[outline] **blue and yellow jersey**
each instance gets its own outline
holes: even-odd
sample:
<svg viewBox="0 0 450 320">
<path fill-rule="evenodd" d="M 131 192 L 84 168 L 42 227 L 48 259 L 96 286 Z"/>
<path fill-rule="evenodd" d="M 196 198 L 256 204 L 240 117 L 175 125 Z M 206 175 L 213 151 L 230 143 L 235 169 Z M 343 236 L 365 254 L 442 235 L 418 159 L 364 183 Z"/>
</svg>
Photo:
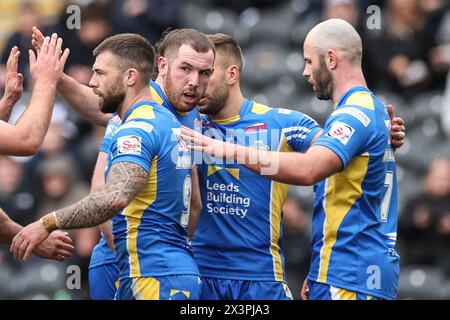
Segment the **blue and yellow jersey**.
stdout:
<svg viewBox="0 0 450 320">
<path fill-rule="evenodd" d="M 181 124 L 190 128 L 194 128 L 194 123 L 200 119 L 198 109 L 196 108 L 189 112 L 178 112 L 169 101 L 160 87 L 156 82 L 150 80 L 149 88 L 153 98 L 156 102 L 172 112 Z M 110 249 L 102 235 L 99 242 L 94 249 L 91 257 L 90 268 L 97 267 L 104 264 L 115 262 L 115 253 Z M 107 126 L 100 150 L 102 152 L 108 153 L 110 143 L 112 136 L 120 125 L 121 124 L 121 120 L 117 114 L 114 114 Z"/>
<path fill-rule="evenodd" d="M 149 277 L 186 274 L 198 275 L 198 270 L 192 255 L 192 250 L 188 243 L 186 229 L 188 221 L 191 193 L 191 153 L 179 143 L 178 137 L 181 124 L 170 111 L 154 102 L 145 101 L 135 105 L 124 115 L 123 122 L 112 137 L 107 164 L 106 175 L 114 164 L 122 162 L 134 163 L 143 168 L 149 175 L 145 186 L 129 205 L 113 218 L 113 232 L 120 272 L 120 279 L 139 277 Z"/>
<path fill-rule="evenodd" d="M 385 299 L 395 299 L 397 290 L 399 270 L 399 257 L 395 250 L 397 231 L 397 191 L 396 166 L 392 147 L 390 141 L 390 119 L 386 108 L 370 90 L 362 87 L 354 87 L 342 96 L 335 110 L 327 120 L 323 133 L 314 144 L 329 148 L 337 154 L 343 163 L 343 170 L 314 185 L 315 201 L 313 217 L 311 270 L 307 279 L 340 288 L 363 293 Z"/>
<path fill-rule="evenodd" d="M 253 172 L 239 164 L 228 164 L 206 156 L 198 167 L 200 187 L 203 206 L 199 222 L 192 241 L 194 256 L 202 276 L 227 279 L 267 281 L 285 281 L 283 252 L 281 244 L 282 231 L 281 226 L 282 208 L 289 186 L 268 179 Z M 202 116 L 202 129 L 204 134 L 218 139 L 225 140 L 263 150 L 306 152 L 313 138 L 321 129 L 316 122 L 304 114 L 290 110 L 271 108 L 245 99 L 239 115 L 230 119 L 220 121 L 212 119 L 207 116 Z"/>
</svg>

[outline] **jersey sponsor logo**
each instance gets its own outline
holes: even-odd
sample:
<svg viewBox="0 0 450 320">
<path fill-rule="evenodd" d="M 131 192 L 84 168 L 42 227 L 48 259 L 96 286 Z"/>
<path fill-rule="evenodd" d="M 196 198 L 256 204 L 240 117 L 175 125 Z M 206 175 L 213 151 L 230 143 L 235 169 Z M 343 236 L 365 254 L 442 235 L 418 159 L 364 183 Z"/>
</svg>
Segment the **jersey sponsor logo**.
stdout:
<svg viewBox="0 0 450 320">
<path fill-rule="evenodd" d="M 144 122 L 135 121 L 131 121 L 126 123 L 121 126 L 120 127 L 118 131 L 119 131 L 130 128 L 134 128 L 141 129 L 149 133 L 153 131 L 154 126 L 148 123 Z"/>
<path fill-rule="evenodd" d="M 358 108 L 346 107 L 348 108 L 344 108 L 334 111 L 331 116 L 335 116 L 341 114 L 347 114 L 352 116 L 359 120 L 366 128 L 370 123 L 371 121 L 370 119 L 365 113 L 360 110 L 356 109 Z"/>
<path fill-rule="evenodd" d="M 242 197 L 240 191 L 239 185 L 232 182 L 230 183 L 224 183 L 214 182 L 214 177 L 211 179 L 206 179 L 206 198 L 207 202 L 206 207 L 207 212 L 216 214 L 238 216 L 236 217 L 245 218 L 248 212 L 248 209 L 251 203 L 251 199 L 247 197 Z M 223 170 L 231 174 L 234 178 L 239 179 L 239 168 L 226 168 L 215 166 L 208 166 L 208 178 L 218 172 Z"/>
<path fill-rule="evenodd" d="M 342 144 L 346 145 L 354 133 L 355 129 L 349 125 L 345 123 L 339 121 L 335 121 L 337 122 L 333 123 L 329 131 L 326 135 L 326 136 L 339 140 Z"/>
<path fill-rule="evenodd" d="M 278 111 L 279 114 L 284 114 L 288 115 L 292 113 L 292 110 L 287 109 L 283 108 L 279 108 Z"/>
<path fill-rule="evenodd" d="M 265 123 L 260 123 L 247 127 L 244 129 L 245 133 L 256 132 L 267 131 L 267 124 Z"/>
<path fill-rule="evenodd" d="M 126 136 L 120 137 L 118 139 L 118 153 L 121 154 L 134 154 L 138 155 L 141 154 L 141 137 L 132 135 L 128 135 L 130 136 Z"/>
</svg>

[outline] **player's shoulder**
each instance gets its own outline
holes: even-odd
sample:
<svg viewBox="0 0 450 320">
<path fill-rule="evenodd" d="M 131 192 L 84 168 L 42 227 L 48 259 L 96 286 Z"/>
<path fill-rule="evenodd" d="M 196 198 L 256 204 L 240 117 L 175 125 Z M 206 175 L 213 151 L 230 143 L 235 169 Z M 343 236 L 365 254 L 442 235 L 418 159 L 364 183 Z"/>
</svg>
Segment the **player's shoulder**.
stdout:
<svg viewBox="0 0 450 320">
<path fill-rule="evenodd" d="M 295 111 L 290 109 L 274 107 L 263 104 L 258 102 L 252 101 L 252 105 L 250 111 L 253 114 L 263 116 L 265 115 L 269 117 L 284 117 L 289 116 L 296 113 L 295 112 Z"/>
<path fill-rule="evenodd" d="M 280 107 L 278 108 L 272 108 L 268 113 L 268 117 L 272 119 L 276 120 L 282 124 L 282 125 L 286 125 L 294 123 L 305 123 L 318 124 L 315 120 L 308 115 L 296 110 Z"/>
<path fill-rule="evenodd" d="M 270 113 L 274 108 L 271 107 L 261 103 L 255 101 L 251 101 L 250 113 L 256 115 L 264 115 Z"/>
<path fill-rule="evenodd" d="M 381 110 L 385 110 L 385 106 L 383 103 L 374 93 L 369 90 L 357 90 L 349 95 L 341 104 L 343 108 L 355 108 L 359 109 L 366 114 L 370 116 L 374 115 L 376 113 Z"/>
<path fill-rule="evenodd" d="M 364 107 L 358 104 L 346 104 L 339 106 L 336 110 L 332 112 L 329 119 L 334 122 L 337 118 L 342 119 L 347 119 L 351 121 L 356 120 L 360 122 L 364 127 L 368 127 L 372 123 L 374 115 L 373 110 Z"/>
<path fill-rule="evenodd" d="M 375 108 L 375 98 L 372 92 L 371 91 L 363 90 L 358 90 L 353 92 L 343 101 L 342 105 L 351 105 L 356 106 L 369 110 L 374 110 Z"/>
<path fill-rule="evenodd" d="M 152 123 L 158 123 L 158 126 L 164 127 L 164 125 L 169 125 L 169 126 L 173 123 L 179 123 L 175 115 L 166 108 L 154 102 L 149 102 L 138 106 L 134 108 L 130 114 L 126 119 L 126 122 L 135 121 L 145 122 Z"/>
<path fill-rule="evenodd" d="M 165 131 L 170 130 L 175 127 L 179 127 L 180 123 L 172 113 L 163 107 L 155 103 L 147 103 L 138 106 L 132 110 L 130 114 L 120 126 L 117 132 L 126 133 L 130 131 L 142 131 L 145 133 L 150 133 L 154 131 Z"/>
</svg>

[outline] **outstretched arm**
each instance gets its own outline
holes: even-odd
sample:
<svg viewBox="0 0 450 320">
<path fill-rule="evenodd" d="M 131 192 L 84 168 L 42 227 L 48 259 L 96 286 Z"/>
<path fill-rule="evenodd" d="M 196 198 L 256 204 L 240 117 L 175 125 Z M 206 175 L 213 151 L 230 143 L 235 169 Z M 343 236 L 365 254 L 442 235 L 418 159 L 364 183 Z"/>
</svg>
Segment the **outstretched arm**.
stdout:
<svg viewBox="0 0 450 320">
<path fill-rule="evenodd" d="M 311 146 L 306 153 L 290 152 L 281 152 L 265 151 L 230 143 L 224 142 L 204 136 L 197 132 L 186 127 L 181 128 L 182 137 L 188 144 L 189 148 L 208 154 L 219 159 L 234 160 L 252 170 L 271 179 L 284 183 L 298 185 L 311 185 L 342 169 L 343 163 L 336 153 L 325 147 L 319 146 Z"/>
<path fill-rule="evenodd" d="M 14 239 L 11 245 L 11 251 L 17 259 L 27 259 L 34 248 L 38 244 L 48 237 L 49 233 L 57 229 L 70 229 L 90 227 L 98 225 L 106 221 L 111 218 L 128 205 L 132 201 L 145 185 L 149 174 L 140 166 L 136 164 L 127 162 L 120 162 L 113 165 L 111 168 L 105 185 L 96 191 L 90 194 L 75 204 L 46 215 L 41 220 L 31 224 L 24 228 Z"/>
<path fill-rule="evenodd" d="M 63 73 L 60 80 L 57 84 L 57 88 L 58 92 L 71 107 L 82 116 L 97 125 L 105 127 L 112 115 L 102 113 L 99 109 L 98 98 L 93 92 L 91 88 L 80 83 L 73 78 Z M 38 28 L 33 27 L 32 42 L 33 47 L 39 51 L 44 40 L 44 36 Z"/>
<path fill-rule="evenodd" d="M 69 53 L 67 48 L 62 55 L 60 55 L 62 43 L 62 39 L 53 34 L 51 38 L 47 37 L 43 44 L 42 49 L 37 58 L 32 50 L 29 51 L 30 59 L 30 70 L 32 75 L 35 79 L 35 83 L 28 108 L 17 121 L 16 125 L 11 125 L 0 120 L 0 152 L 4 154 L 13 155 L 30 155 L 35 153 L 41 144 L 47 132 L 53 108 L 55 95 L 56 85 L 60 77 Z"/>
</svg>

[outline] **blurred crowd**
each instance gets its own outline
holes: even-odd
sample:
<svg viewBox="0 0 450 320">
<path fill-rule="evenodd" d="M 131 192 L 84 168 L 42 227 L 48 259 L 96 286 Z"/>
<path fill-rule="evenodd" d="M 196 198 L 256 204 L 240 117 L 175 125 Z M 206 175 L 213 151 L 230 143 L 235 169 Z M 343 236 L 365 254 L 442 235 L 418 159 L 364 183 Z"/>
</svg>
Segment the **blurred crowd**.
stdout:
<svg viewBox="0 0 450 320">
<path fill-rule="evenodd" d="M 0 8 L 0 93 L 5 85 L 5 64 L 11 48 L 18 45 L 20 52 L 19 70 L 24 74 L 25 93 L 13 111 L 10 122 L 17 120 L 27 103 L 31 84 L 28 68 L 28 51 L 31 47 L 31 28 L 36 25 L 46 34 L 57 31 L 71 51 L 65 72 L 86 85 L 91 77 L 92 51 L 106 36 L 124 32 L 139 33 L 155 44 L 166 28 L 193 27 L 208 33 L 224 32 L 233 35 L 242 47 L 245 59 L 242 89 L 246 96 L 271 106 L 295 109 L 310 115 L 323 124 L 330 111 L 329 103 L 318 101 L 301 75 L 303 69 L 302 44 L 307 33 L 316 23 L 329 18 L 342 18 L 354 25 L 362 36 L 364 48 L 363 66 L 369 87 L 385 101 L 394 104 L 397 113 L 406 120 L 407 134 L 404 146 L 396 152 L 400 199 L 398 241 L 402 269 L 399 298 L 450 298 L 450 72 L 450 0 L 275 0 L 189 0 L 183 1 L 173 0 L 23 1 L 1 0 Z M 38 154 L 32 157 L 0 157 L 0 206 L 17 222 L 25 225 L 45 214 L 81 199 L 89 190 L 90 180 L 104 130 L 89 123 L 73 111 L 61 99 L 57 99 L 50 129 Z M 24 262 L 15 261 L 4 247 L 0 248 L 0 298 L 88 299 L 87 268 L 91 251 L 98 239 L 98 229 L 90 228 L 71 232 L 77 252 L 65 263 L 50 262 L 34 258 Z M 284 209 L 284 245 L 288 283 L 295 297 L 308 270 L 312 188 L 291 187 Z M 66 268 L 70 265 L 79 265 L 82 271 L 82 290 L 68 290 Z M 67 19 L 72 15 L 65 10 L 71 3 L 81 7 L 80 29 L 68 29 Z"/>
</svg>

